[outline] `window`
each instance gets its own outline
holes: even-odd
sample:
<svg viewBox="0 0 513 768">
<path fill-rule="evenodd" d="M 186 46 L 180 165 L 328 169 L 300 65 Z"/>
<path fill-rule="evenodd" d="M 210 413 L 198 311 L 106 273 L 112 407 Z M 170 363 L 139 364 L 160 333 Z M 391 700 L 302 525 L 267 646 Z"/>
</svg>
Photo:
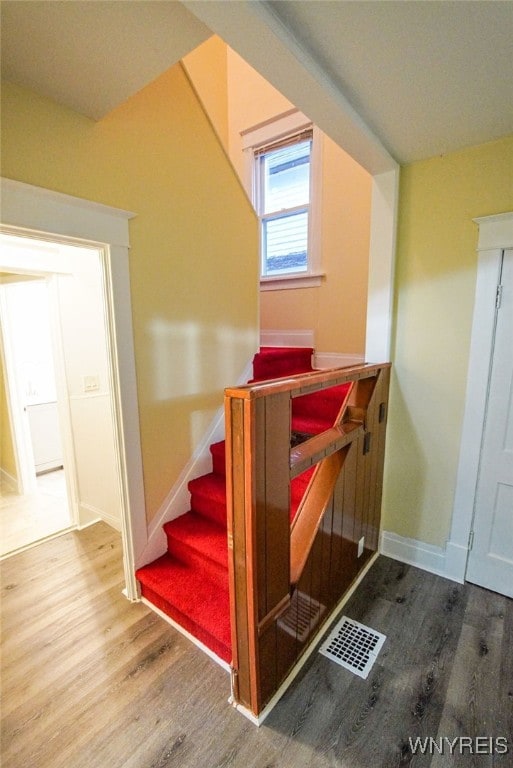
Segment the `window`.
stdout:
<svg viewBox="0 0 513 768">
<path fill-rule="evenodd" d="M 293 110 L 271 121 L 261 124 L 242 133 L 243 148 L 246 155 L 247 183 L 260 224 L 261 259 L 260 270 L 261 288 L 265 290 L 313 286 L 320 285 L 321 277 L 319 258 L 320 227 L 318 226 L 320 189 L 320 133 L 302 113 Z"/>
<path fill-rule="evenodd" d="M 310 176 L 312 137 L 311 132 L 273 146 L 257 150 L 255 154 L 255 178 L 256 206 L 261 224 L 261 277 L 274 277 L 286 274 L 303 273 L 308 272 L 308 243 L 310 192 Z"/>
</svg>

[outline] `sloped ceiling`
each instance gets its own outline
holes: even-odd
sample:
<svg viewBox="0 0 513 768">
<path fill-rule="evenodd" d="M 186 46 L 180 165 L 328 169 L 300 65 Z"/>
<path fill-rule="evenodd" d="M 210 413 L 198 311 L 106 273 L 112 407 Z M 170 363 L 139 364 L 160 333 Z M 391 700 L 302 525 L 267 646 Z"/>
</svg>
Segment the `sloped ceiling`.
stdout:
<svg viewBox="0 0 513 768">
<path fill-rule="evenodd" d="M 1 65 L 3 78 L 28 87 L 93 119 L 99 119 L 154 79 L 211 35 L 211 31 L 179 2 L 168 0 L 162 2 L 150 0 L 87 1 L 75 0 L 5 0 L 0 5 L 2 28 Z"/>
<path fill-rule="evenodd" d="M 385 170 L 396 162 L 408 162 L 499 138 L 513 132 L 513 2 L 444 0 L 386 1 L 316 0 L 141 0 L 48 0 L 44 1 L 2 0 L 2 76 L 29 87 L 97 120 L 161 73 L 215 32 L 373 173 Z"/>
</svg>

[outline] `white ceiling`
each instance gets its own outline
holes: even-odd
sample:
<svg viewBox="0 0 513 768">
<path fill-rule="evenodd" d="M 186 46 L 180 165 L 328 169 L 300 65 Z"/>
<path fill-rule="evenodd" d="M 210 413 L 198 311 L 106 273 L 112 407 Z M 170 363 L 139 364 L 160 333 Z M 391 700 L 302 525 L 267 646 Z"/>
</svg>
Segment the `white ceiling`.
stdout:
<svg viewBox="0 0 513 768">
<path fill-rule="evenodd" d="M 269 2 L 272 11 L 320 66 L 394 157 L 401 161 L 411 161 L 495 139 L 513 132 L 513 2 L 430 1 L 426 2 L 328 2 L 321 0 L 306 2 Z"/>
<path fill-rule="evenodd" d="M 1 65 L 3 78 L 28 87 L 93 119 L 99 119 L 150 82 L 211 35 L 211 31 L 176 0 L 155 1 L 151 0 L 3 0 L 0 5 L 2 26 L 1 37 Z"/>
<path fill-rule="evenodd" d="M 376 173 L 394 159 L 405 163 L 513 134 L 513 1 L 412 0 L 408 2 L 345 0 L 284 0 L 264 2 L 257 0 L 95 0 L 2 0 L 2 76 L 29 87 L 97 120 L 206 39 L 213 30 L 367 167 Z"/>
</svg>

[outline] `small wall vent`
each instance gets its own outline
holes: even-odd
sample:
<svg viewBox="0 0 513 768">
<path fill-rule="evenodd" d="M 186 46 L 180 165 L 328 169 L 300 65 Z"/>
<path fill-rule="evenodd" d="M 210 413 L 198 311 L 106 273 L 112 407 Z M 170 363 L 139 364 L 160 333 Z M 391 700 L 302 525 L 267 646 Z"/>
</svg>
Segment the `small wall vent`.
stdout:
<svg viewBox="0 0 513 768">
<path fill-rule="evenodd" d="M 319 623 L 327 607 L 310 596 L 298 590 L 296 590 L 292 598 L 291 603 L 288 609 L 280 618 L 277 622 L 281 629 L 297 639 L 302 643 L 306 641 L 315 628 Z"/>
</svg>

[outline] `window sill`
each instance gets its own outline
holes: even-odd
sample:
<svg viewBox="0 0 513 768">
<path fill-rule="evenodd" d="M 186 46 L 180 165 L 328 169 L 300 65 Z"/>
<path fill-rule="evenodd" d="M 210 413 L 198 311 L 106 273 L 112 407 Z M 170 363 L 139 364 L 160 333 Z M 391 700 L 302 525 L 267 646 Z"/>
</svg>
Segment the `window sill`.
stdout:
<svg viewBox="0 0 513 768">
<path fill-rule="evenodd" d="M 316 272 L 314 273 L 283 275 L 275 277 L 260 277 L 260 290 L 263 291 L 319 287 L 325 274 L 322 272 Z"/>
</svg>

